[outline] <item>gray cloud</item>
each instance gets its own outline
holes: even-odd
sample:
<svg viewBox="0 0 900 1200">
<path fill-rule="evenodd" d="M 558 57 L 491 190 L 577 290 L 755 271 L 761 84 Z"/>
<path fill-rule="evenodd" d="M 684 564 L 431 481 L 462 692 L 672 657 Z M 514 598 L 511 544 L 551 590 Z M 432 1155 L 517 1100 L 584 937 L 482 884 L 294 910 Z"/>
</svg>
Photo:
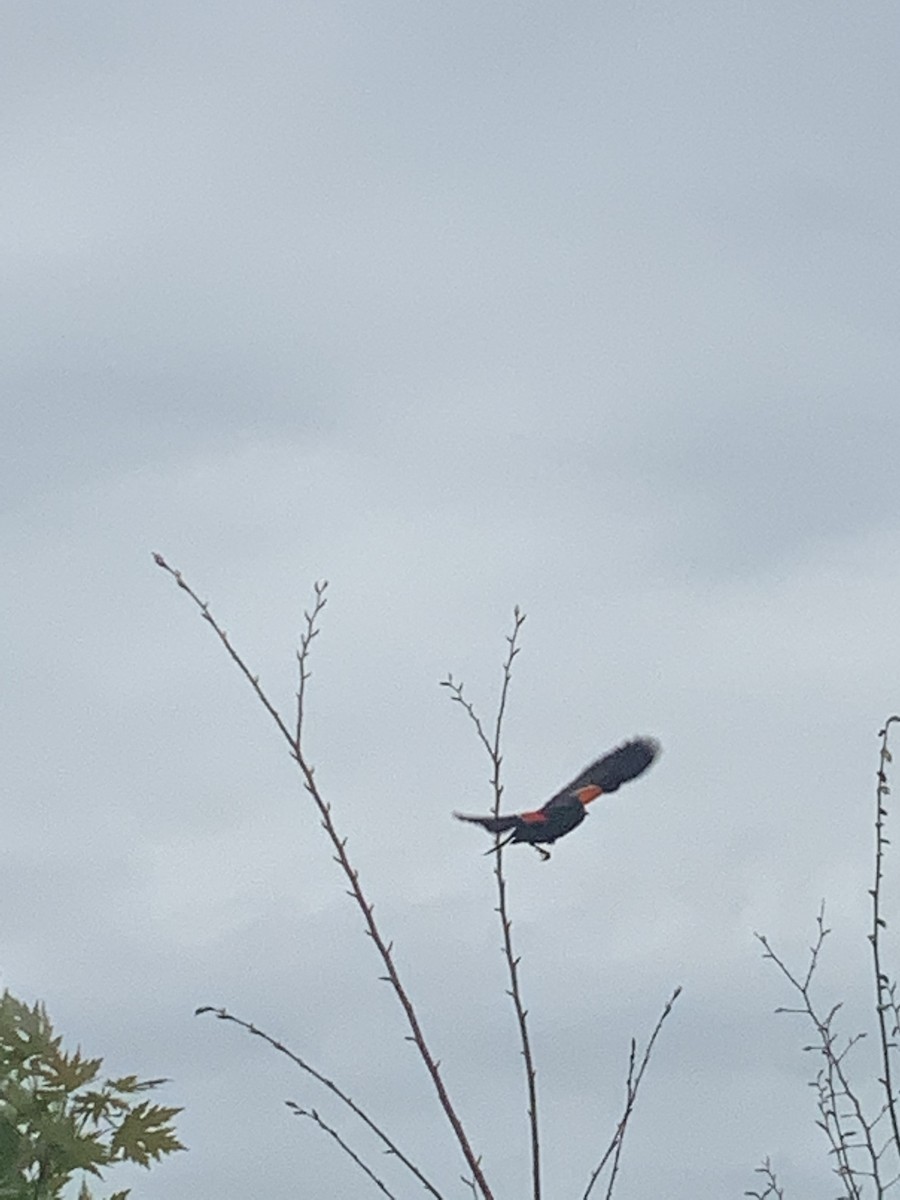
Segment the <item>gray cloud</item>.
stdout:
<svg viewBox="0 0 900 1200">
<path fill-rule="evenodd" d="M 3 983 L 25 998 L 44 997 L 61 1031 L 116 1070 L 169 1075 L 191 1152 L 132 1181 L 142 1196 L 288 1195 L 356 1196 L 360 1179 L 282 1100 L 326 1102 L 255 1040 L 191 1012 L 198 1003 L 225 1004 L 284 1038 L 374 1108 L 453 1194 L 461 1167 L 386 987 L 287 755 L 204 626 L 149 559 L 156 548 L 186 572 L 286 709 L 295 686 L 293 647 L 313 578 L 333 583 L 314 666 L 309 748 L 501 1196 L 528 1187 L 524 1092 L 498 944 L 486 842 L 449 812 L 488 806 L 487 761 L 436 683 L 451 669 L 490 714 L 513 603 L 529 610 L 509 714 L 505 768 L 509 805 L 535 805 L 597 752 L 636 731 L 660 735 L 666 751 L 651 776 L 607 801 L 545 867 L 529 854 L 509 856 L 510 887 L 542 1084 L 548 1194 L 578 1193 L 618 1119 L 629 1037 L 647 1034 L 675 983 L 685 989 L 651 1064 L 618 1194 L 740 1195 L 770 1152 L 791 1195 L 823 1189 L 829 1168 L 813 1124 L 801 1030 L 770 1012 L 786 998 L 751 938 L 760 928 L 800 961 L 823 894 L 836 930 L 822 969 L 822 995 L 847 996 L 847 1032 L 865 1020 L 874 730 L 897 705 L 896 266 L 896 12 L 889 6 L 769 12 L 640 6 L 353 7 L 92 7 L 10 5 L 2 16 L 3 491 L 5 796 L 0 862 Z"/>
</svg>

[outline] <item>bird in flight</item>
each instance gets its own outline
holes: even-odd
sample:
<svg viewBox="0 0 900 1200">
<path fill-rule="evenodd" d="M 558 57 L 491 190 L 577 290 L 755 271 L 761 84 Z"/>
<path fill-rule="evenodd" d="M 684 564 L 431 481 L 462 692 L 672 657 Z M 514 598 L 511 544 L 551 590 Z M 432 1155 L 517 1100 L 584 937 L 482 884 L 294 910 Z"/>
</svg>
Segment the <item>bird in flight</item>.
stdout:
<svg viewBox="0 0 900 1200">
<path fill-rule="evenodd" d="M 587 815 L 587 805 L 599 797 L 614 792 L 623 784 L 642 774 L 653 762 L 660 752 L 660 744 L 653 738 L 637 737 L 620 745 L 591 764 L 569 784 L 537 810 L 518 814 L 484 817 L 453 813 L 457 819 L 480 825 L 489 832 L 498 835 L 509 832 L 509 836 L 486 853 L 491 853 L 511 843 L 528 843 L 546 860 L 550 858 L 550 852 L 537 843 L 551 844 L 580 825 Z"/>
</svg>

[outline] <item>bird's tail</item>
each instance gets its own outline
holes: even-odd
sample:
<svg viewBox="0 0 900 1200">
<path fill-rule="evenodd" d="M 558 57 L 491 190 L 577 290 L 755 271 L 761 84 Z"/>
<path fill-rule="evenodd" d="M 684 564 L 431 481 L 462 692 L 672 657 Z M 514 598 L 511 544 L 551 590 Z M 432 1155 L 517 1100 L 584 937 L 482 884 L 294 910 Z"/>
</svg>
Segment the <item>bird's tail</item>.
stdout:
<svg viewBox="0 0 900 1200">
<path fill-rule="evenodd" d="M 486 817 L 467 815 L 455 811 L 453 816 L 460 820 L 479 825 L 491 833 L 498 834 L 515 828 L 519 819 L 515 815 L 503 816 L 490 816 Z"/>
</svg>

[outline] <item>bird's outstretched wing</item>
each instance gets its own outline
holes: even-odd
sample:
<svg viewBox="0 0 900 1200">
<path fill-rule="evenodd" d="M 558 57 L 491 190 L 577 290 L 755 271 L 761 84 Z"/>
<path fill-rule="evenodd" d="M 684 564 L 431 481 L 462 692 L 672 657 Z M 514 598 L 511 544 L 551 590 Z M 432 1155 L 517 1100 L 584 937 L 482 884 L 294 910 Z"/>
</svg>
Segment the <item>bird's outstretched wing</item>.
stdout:
<svg viewBox="0 0 900 1200">
<path fill-rule="evenodd" d="M 586 803 L 602 794 L 608 794 L 615 791 L 623 784 L 642 774 L 653 762 L 660 752 L 660 742 L 648 737 L 638 737 L 622 744 L 592 763 L 569 784 L 549 800 L 545 808 L 570 800 L 573 795 Z"/>
</svg>

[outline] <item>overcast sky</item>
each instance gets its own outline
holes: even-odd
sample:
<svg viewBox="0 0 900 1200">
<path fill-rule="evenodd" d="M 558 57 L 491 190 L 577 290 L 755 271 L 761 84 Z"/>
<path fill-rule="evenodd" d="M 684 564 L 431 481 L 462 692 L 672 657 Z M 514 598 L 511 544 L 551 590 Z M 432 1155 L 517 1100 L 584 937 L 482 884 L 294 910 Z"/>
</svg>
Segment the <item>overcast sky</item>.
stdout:
<svg viewBox="0 0 900 1200">
<path fill-rule="evenodd" d="M 900 704 L 898 625 L 900 14 L 895 3 L 469 3 L 8 3 L 0 8 L 2 533 L 3 813 L 0 837 L 0 986 L 46 1004 L 61 1033 L 116 1072 L 165 1077 L 189 1153 L 108 1181 L 149 1200 L 338 1199 L 377 1194 L 324 1134 L 289 1114 L 284 1099 L 315 1106 L 407 1197 L 422 1194 L 310 1080 L 240 1030 L 191 1015 L 198 1004 L 224 1005 L 283 1039 L 370 1109 L 449 1197 L 467 1197 L 460 1159 L 311 806 L 271 725 L 195 610 L 150 558 L 160 550 L 212 606 L 275 700 L 290 712 L 296 640 L 314 579 L 332 585 L 313 665 L 307 747 L 498 1199 L 529 1194 L 524 1084 L 504 972 L 486 835 L 449 814 L 489 809 L 488 761 L 438 681 L 452 670 L 490 718 L 514 604 L 528 612 L 508 711 L 505 776 L 510 807 L 535 807 L 602 750 L 637 732 L 659 736 L 665 752 L 650 774 L 608 800 L 543 863 L 525 847 L 505 856 L 538 1070 L 548 1198 L 579 1197 L 619 1117 L 630 1036 L 646 1036 L 675 985 L 685 989 L 656 1047 L 623 1161 L 618 1200 L 739 1198 L 770 1154 L 791 1200 L 834 1189 L 813 1106 L 808 1031 L 772 1010 L 790 999 L 752 939 L 758 928 L 799 965 L 824 896 L 834 931 L 820 976 L 822 1002 L 847 997 L 846 1033 L 865 1022 L 871 987 L 867 934 L 877 729 Z"/>
</svg>

